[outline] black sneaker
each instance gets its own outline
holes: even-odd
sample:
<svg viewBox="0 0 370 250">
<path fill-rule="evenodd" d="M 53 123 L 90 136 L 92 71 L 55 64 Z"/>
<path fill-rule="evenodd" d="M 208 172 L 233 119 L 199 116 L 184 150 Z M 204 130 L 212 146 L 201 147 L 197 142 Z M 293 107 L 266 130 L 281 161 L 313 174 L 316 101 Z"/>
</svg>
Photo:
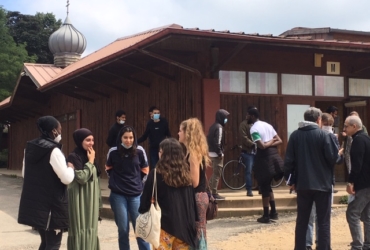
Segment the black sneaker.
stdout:
<svg viewBox="0 0 370 250">
<path fill-rule="evenodd" d="M 269 217 L 267 217 L 263 216 L 259 218 L 258 217 L 257 222 L 262 223 L 270 223 L 271 222 Z"/>
<path fill-rule="evenodd" d="M 253 195 L 252 191 L 247 191 L 247 192 L 246 196 L 253 197 Z"/>
<path fill-rule="evenodd" d="M 225 197 L 221 196 L 218 194 L 212 194 L 212 196 L 213 196 L 215 200 L 225 200 Z"/>
<path fill-rule="evenodd" d="M 271 214 L 270 212 L 269 217 L 271 220 L 278 220 L 279 219 L 278 214 L 279 213 L 275 213 Z"/>
</svg>

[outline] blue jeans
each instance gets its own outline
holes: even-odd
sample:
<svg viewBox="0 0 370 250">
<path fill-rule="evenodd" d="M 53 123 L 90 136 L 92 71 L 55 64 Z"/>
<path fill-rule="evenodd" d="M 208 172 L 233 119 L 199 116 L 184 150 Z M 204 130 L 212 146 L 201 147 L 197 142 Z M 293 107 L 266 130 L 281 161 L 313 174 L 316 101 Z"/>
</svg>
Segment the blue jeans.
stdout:
<svg viewBox="0 0 370 250">
<path fill-rule="evenodd" d="M 252 168 L 254 163 L 254 159 L 255 155 L 253 154 L 245 153 L 241 153 L 243 164 L 244 164 L 246 168 L 245 171 L 246 189 L 249 192 L 253 191 L 252 190 Z"/>
<path fill-rule="evenodd" d="M 351 250 L 366 250 L 370 249 L 370 188 L 367 188 L 356 191 L 355 198 L 352 202 L 349 203 L 347 208 L 346 215 L 347 220 L 352 238 L 351 246 Z M 361 220 L 363 223 L 363 231 L 361 228 Z"/>
<path fill-rule="evenodd" d="M 110 201 L 111 207 L 113 211 L 116 224 L 118 228 L 119 244 L 119 250 L 130 250 L 129 235 L 129 215 L 134 229 L 135 229 L 136 223 L 136 219 L 139 214 L 138 209 L 140 205 L 140 196 L 127 196 L 111 192 L 109 199 Z M 141 238 L 136 238 L 140 250 L 150 250 L 150 245 Z"/>
<path fill-rule="evenodd" d="M 159 160 L 159 148 L 155 147 L 156 148 L 150 147 L 149 151 L 150 153 L 150 170 L 154 169 L 156 165 Z"/>
</svg>

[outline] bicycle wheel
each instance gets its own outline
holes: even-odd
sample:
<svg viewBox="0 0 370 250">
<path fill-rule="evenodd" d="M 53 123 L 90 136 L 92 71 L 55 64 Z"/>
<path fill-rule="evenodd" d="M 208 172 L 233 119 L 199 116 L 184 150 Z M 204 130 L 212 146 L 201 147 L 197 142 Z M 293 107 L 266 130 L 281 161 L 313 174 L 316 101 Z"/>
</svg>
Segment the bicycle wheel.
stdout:
<svg viewBox="0 0 370 250">
<path fill-rule="evenodd" d="M 245 165 L 237 160 L 231 160 L 224 165 L 222 172 L 222 177 L 223 181 L 227 187 L 233 190 L 237 190 L 241 189 L 246 186 L 245 179 Z"/>
<path fill-rule="evenodd" d="M 273 179 L 271 182 L 271 187 L 274 188 L 279 187 L 282 183 L 284 180 L 284 175 L 282 178 L 277 180 Z"/>
</svg>

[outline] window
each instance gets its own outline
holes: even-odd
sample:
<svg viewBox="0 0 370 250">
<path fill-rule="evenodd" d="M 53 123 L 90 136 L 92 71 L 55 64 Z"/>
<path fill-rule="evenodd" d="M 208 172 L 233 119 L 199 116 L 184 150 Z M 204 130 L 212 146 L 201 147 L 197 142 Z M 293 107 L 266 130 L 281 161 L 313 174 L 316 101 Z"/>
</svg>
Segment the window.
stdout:
<svg viewBox="0 0 370 250">
<path fill-rule="evenodd" d="M 370 96 L 370 79 L 358 79 L 350 78 L 349 81 L 349 95 L 352 96 Z"/>
<path fill-rule="evenodd" d="M 315 76 L 315 95 L 318 96 L 326 96 L 343 97 L 344 95 L 344 79 L 343 77 L 331 76 Z"/>
<path fill-rule="evenodd" d="M 246 93 L 246 74 L 245 72 L 237 71 L 221 71 L 219 72 L 220 82 L 220 91 L 223 92 L 244 93 Z"/>
<path fill-rule="evenodd" d="M 253 72 L 249 72 L 249 93 L 264 94 L 276 94 L 278 93 L 277 74 L 275 73 L 267 73 Z"/>
<path fill-rule="evenodd" d="M 306 95 L 311 96 L 312 94 L 312 76 L 310 75 L 302 75 L 286 74 L 282 74 L 282 94 L 287 95 Z"/>
</svg>

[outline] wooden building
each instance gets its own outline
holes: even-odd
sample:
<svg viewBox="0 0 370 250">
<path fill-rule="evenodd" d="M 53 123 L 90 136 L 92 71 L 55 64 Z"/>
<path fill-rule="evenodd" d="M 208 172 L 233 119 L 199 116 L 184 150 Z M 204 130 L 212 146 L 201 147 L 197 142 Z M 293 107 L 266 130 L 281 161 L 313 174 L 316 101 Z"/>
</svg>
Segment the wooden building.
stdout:
<svg viewBox="0 0 370 250">
<path fill-rule="evenodd" d="M 340 130 L 345 116 L 353 109 L 358 111 L 365 125 L 369 124 L 370 115 L 367 106 L 370 95 L 370 43 L 353 40 L 329 40 L 295 36 L 277 36 L 253 34 L 235 33 L 224 31 L 189 29 L 173 24 L 119 39 L 97 51 L 64 68 L 53 65 L 25 64 L 12 96 L 0 103 L 0 122 L 9 123 L 9 156 L 8 169 L 21 169 L 25 142 L 39 135 L 35 123 L 37 118 L 43 115 L 53 115 L 62 122 L 63 152 L 67 154 L 74 149 L 72 134 L 76 128 L 85 127 L 94 132 L 98 163 L 103 168 L 108 147 L 105 143 L 109 127 L 115 122 L 115 110 L 124 109 L 127 114 L 127 123 L 135 127 L 139 136 L 143 133 L 148 119 L 148 108 L 153 105 L 160 107 L 162 115 L 168 119 L 172 136 L 176 137 L 181 121 L 190 117 L 198 117 L 203 121 L 206 132 L 214 120 L 216 111 L 220 108 L 228 110 L 230 115 L 225 128 L 227 149 L 238 143 L 238 125 L 245 118 L 247 106 L 256 105 L 261 112 L 261 119 L 272 124 L 284 142 L 279 148 L 281 155 L 284 155 L 289 134 L 297 128 L 297 122 L 303 120 L 303 111 L 310 106 L 315 106 L 325 110 L 328 106 L 333 105 L 339 108 Z M 344 166 L 336 167 L 336 179 L 343 182 L 345 175 Z M 226 151 L 225 161 L 237 156 L 239 152 Z M 363 32 L 363 37 L 370 38 L 370 33 Z"/>
</svg>

